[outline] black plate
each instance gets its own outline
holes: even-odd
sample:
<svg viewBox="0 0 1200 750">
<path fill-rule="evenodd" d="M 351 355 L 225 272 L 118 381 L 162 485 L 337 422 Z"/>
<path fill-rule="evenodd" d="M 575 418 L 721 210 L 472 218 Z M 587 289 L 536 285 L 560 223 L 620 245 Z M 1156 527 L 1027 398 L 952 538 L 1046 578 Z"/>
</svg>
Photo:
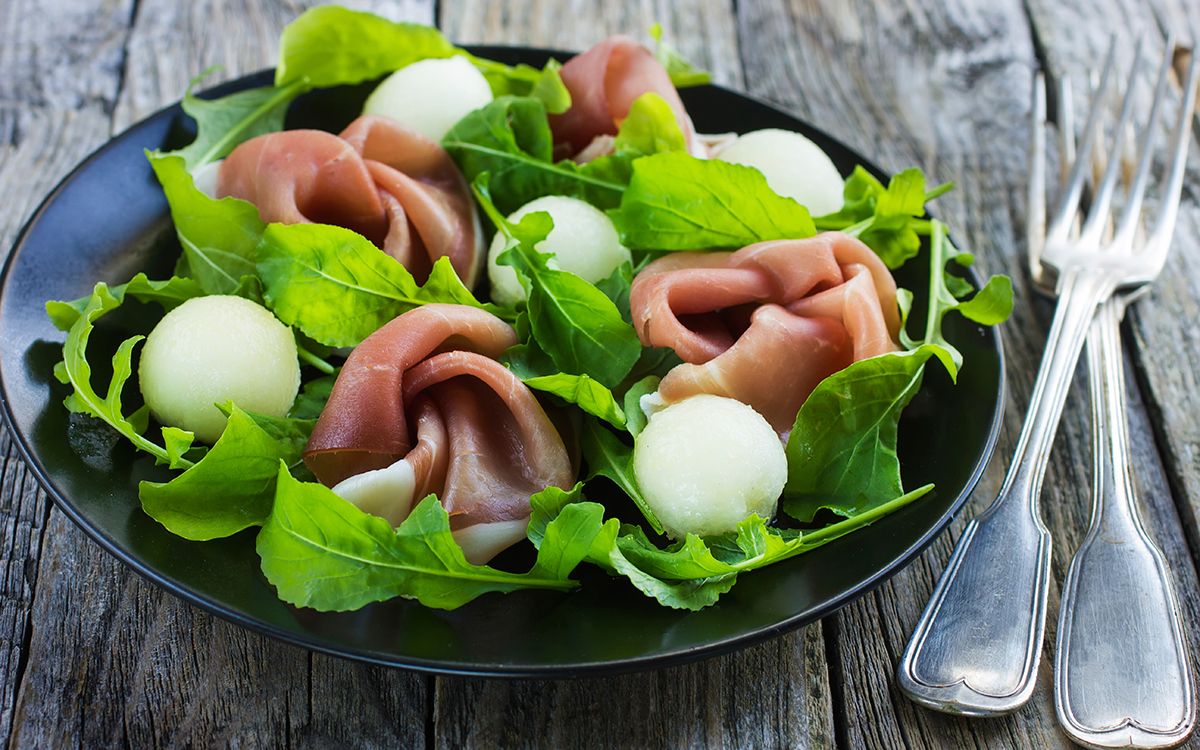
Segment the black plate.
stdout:
<svg viewBox="0 0 1200 750">
<path fill-rule="evenodd" d="M 377 604 L 349 613 L 319 613 L 282 604 L 259 570 L 252 529 L 223 540 L 195 544 L 172 535 L 140 511 L 137 482 L 162 475 L 147 456 L 70 417 L 60 402 L 68 391 L 52 377 L 65 335 L 53 328 L 43 310 L 47 299 L 71 300 L 89 294 L 95 282 L 122 283 L 140 270 L 165 279 L 179 251 L 163 195 L 142 151 L 186 144 L 190 123 L 177 104 L 139 123 L 94 153 L 54 190 L 23 230 L 0 278 L 0 372 L 4 417 L 34 473 L 58 506 L 109 552 L 159 586 L 229 621 L 300 646 L 378 664 L 449 673 L 557 677 L 656 668 L 744 647 L 819 619 L 880 584 L 922 551 L 951 519 L 981 475 L 999 430 L 1003 393 L 1003 359 L 996 331 L 952 316 L 946 331 L 967 361 L 956 387 L 935 362 L 927 370 L 923 388 L 907 409 L 900 424 L 900 453 L 906 487 L 936 482 L 937 491 L 881 521 L 797 558 L 745 575 L 716 605 L 695 613 L 663 608 L 621 580 L 588 571 L 581 588 L 569 594 L 535 591 L 485 595 L 453 612 L 434 610 L 404 599 Z M 700 132 L 746 131 L 766 127 L 794 129 L 815 140 L 846 174 L 858 163 L 882 174 L 841 143 L 774 108 L 719 87 L 705 86 L 681 92 Z M 336 132 L 354 117 L 370 86 L 313 92 L 294 104 L 287 127 L 320 126 Z M 541 67 L 551 52 L 508 48 L 476 48 L 477 55 Z M 216 88 L 212 96 L 271 82 L 269 70 Z M 100 351 L 128 333 L 96 329 L 91 351 Z M 912 289 L 925 287 L 919 259 L 898 281 Z"/>
</svg>

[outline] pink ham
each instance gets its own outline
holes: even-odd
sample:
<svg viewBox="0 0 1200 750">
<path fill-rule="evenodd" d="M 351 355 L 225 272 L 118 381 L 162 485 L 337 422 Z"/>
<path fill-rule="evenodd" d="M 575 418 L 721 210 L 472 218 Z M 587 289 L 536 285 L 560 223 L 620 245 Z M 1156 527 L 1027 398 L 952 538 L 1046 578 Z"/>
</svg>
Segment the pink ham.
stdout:
<svg viewBox="0 0 1200 750">
<path fill-rule="evenodd" d="M 436 259 L 445 256 L 468 288 L 475 284 L 483 256 L 483 247 L 475 225 L 473 201 L 465 181 L 442 146 L 416 131 L 389 118 L 368 115 L 357 119 L 339 136 L 315 130 L 282 131 L 257 137 L 239 145 L 219 167 L 217 197 L 235 196 L 255 204 L 263 221 L 289 224 L 311 222 L 334 224 L 357 231 L 407 267 L 422 284 Z"/>
<path fill-rule="evenodd" d="M 701 393 L 731 397 L 755 407 L 781 435 L 790 430 L 800 406 L 822 379 L 856 361 L 896 350 L 900 324 L 895 283 L 885 265 L 866 245 L 847 235 L 833 232 L 802 240 L 760 242 L 733 253 L 675 253 L 651 263 L 635 278 L 630 296 L 634 325 L 644 345 L 672 347 L 685 363 L 671 370 L 659 385 L 659 393 L 668 404 Z"/>
<path fill-rule="evenodd" d="M 556 144 L 568 144 L 571 154 L 583 151 L 598 137 L 616 135 L 621 122 L 626 118 L 634 101 L 644 93 L 652 92 L 662 97 L 673 109 L 690 148 L 694 134 L 694 129 L 679 96 L 666 71 L 647 49 L 629 36 L 614 35 L 569 60 L 561 69 L 560 75 L 572 98 L 572 108 L 560 115 L 550 115 L 549 120 Z"/>
<path fill-rule="evenodd" d="M 412 504 L 435 492 L 449 513 L 456 538 L 472 540 L 475 548 L 463 545 L 472 561 L 482 561 L 523 537 L 530 511 L 529 496 L 549 486 L 572 488 L 576 472 L 563 440 L 529 389 L 493 358 L 518 341 L 512 328 L 490 314 L 468 306 L 428 304 L 400 316 L 367 338 L 349 357 L 306 447 L 303 459 L 319 480 L 329 486 L 404 461 L 412 467 L 415 491 L 395 501 L 406 507 L 379 512 L 397 524 L 406 516 Z"/>
</svg>

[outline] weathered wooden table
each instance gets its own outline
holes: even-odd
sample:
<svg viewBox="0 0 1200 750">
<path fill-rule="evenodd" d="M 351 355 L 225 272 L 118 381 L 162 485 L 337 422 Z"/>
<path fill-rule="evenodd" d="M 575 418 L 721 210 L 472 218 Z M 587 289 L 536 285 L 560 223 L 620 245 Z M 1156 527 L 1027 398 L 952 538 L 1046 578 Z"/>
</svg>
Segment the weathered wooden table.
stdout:
<svg viewBox="0 0 1200 750">
<path fill-rule="evenodd" d="M 711 71 L 717 82 L 778 103 L 893 170 L 917 164 L 936 182 L 954 180 L 958 186 L 937 209 L 987 273 L 1006 272 L 1015 280 L 1016 310 L 1002 330 L 1008 359 L 1009 397 L 997 456 L 965 512 L 925 555 L 882 587 L 819 623 L 746 651 L 677 668 L 605 679 L 516 681 L 439 677 L 375 668 L 294 648 L 227 624 L 142 581 L 103 551 L 46 501 L 5 433 L 1 433 L 0 735 L 19 747 L 335 746 L 926 747 L 1050 748 L 1071 745 L 1056 725 L 1050 689 L 1058 584 L 1051 594 L 1050 622 L 1037 693 L 1027 706 L 1007 719 L 975 720 L 950 717 L 914 706 L 895 687 L 894 665 L 966 520 L 985 506 L 997 490 L 1016 438 L 1053 309 L 1033 294 L 1023 267 L 1028 103 L 1033 68 L 1081 76 L 1117 34 L 1127 63 L 1134 36 L 1146 31 L 1156 48 L 1167 29 L 1191 40 L 1200 34 L 1200 11 L 1191 0 L 680 0 L 572 0 L 365 0 L 351 4 L 396 19 L 438 24 L 453 41 L 584 49 L 611 32 L 641 34 L 657 21 L 686 56 Z M 0 247 L 6 250 L 39 201 L 73 166 L 112 135 L 181 96 L 191 76 L 214 64 L 229 78 L 272 65 L 280 28 L 308 6 L 310 0 L 1 0 L 0 5 Z M 1200 532 L 1200 175 L 1189 173 L 1172 257 L 1154 292 L 1131 312 L 1126 328 L 1133 439 L 1148 525 L 1174 568 L 1192 643 L 1200 632 Z M 1085 383 L 1080 372 L 1060 429 L 1043 496 L 1044 517 L 1055 535 L 1054 580 L 1059 583 L 1088 522 L 1091 456 Z"/>
</svg>

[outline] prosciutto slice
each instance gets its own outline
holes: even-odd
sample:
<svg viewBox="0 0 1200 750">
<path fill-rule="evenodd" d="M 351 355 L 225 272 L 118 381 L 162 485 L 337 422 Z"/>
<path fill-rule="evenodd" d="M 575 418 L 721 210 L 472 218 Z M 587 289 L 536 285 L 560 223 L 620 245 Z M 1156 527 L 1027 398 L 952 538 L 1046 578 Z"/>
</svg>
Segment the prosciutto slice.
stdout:
<svg viewBox="0 0 1200 750">
<path fill-rule="evenodd" d="M 695 136 L 694 128 L 668 73 L 648 50 L 630 36 L 614 35 L 569 60 L 560 71 L 561 78 L 572 97 L 572 108 L 560 115 L 550 115 L 549 120 L 556 144 L 566 144 L 572 154 L 582 152 L 598 137 L 616 135 L 621 122 L 626 118 L 634 101 L 644 93 L 653 92 L 662 97 L 672 108 L 690 149 Z"/>
<path fill-rule="evenodd" d="M 856 361 L 896 350 L 900 324 L 894 280 L 878 256 L 858 239 L 832 231 L 808 239 L 761 242 L 732 253 L 675 253 L 652 262 L 635 278 L 631 292 L 632 318 L 644 345 L 672 347 L 685 363 L 671 370 L 660 383 L 658 394 L 668 404 L 702 393 L 731 397 L 755 407 L 782 436 L 790 430 L 800 406 L 822 379 Z"/>
<path fill-rule="evenodd" d="M 292 130 L 258 136 L 238 146 L 221 164 L 217 177 L 217 198 L 235 196 L 257 205 L 262 221 L 289 224 L 308 222 L 333 224 L 357 231 L 405 266 L 421 284 L 427 278 L 433 262 L 445 255 L 466 286 L 473 287 L 485 254 L 469 187 L 444 149 L 423 134 L 387 117 L 368 115 L 356 119 L 339 135 L 313 130 Z"/>
<path fill-rule="evenodd" d="M 529 389 L 494 359 L 518 340 L 512 328 L 490 314 L 468 306 L 429 304 L 405 313 L 371 335 L 350 354 L 304 452 L 304 460 L 317 478 L 350 502 L 397 525 L 407 517 L 414 503 L 435 492 L 451 517 L 451 528 L 470 561 L 483 563 L 499 551 L 524 537 L 530 511 L 529 497 L 548 486 L 573 487 L 576 472 L 563 440 Z"/>
</svg>

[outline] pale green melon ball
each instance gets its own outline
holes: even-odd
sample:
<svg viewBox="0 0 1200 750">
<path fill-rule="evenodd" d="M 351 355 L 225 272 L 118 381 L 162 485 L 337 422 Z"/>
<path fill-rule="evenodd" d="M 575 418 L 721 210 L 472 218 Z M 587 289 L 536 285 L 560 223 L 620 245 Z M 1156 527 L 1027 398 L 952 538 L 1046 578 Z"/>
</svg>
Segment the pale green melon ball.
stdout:
<svg viewBox="0 0 1200 750">
<path fill-rule="evenodd" d="M 737 530 L 737 524 L 753 513 L 769 520 L 774 514 L 787 477 L 787 464 L 783 444 L 768 422 L 751 407 L 733 399 L 700 394 L 668 406 L 654 414 L 636 439 L 633 462 L 635 477 L 645 499 L 671 538 L 680 539 L 688 533 L 707 535 Z"/>
<path fill-rule="evenodd" d="M 844 182 L 839 172 L 827 155 L 814 143 L 799 133 L 777 129 L 765 129 L 748 133 L 739 137 L 730 145 L 718 153 L 717 159 L 756 168 L 763 174 L 772 190 L 781 196 L 790 197 L 807 207 L 812 216 L 820 216 L 840 210 L 844 202 L 843 196 Z"/>
<path fill-rule="evenodd" d="M 563 196 L 547 196 L 533 200 L 507 217 L 510 223 L 517 223 L 527 214 L 540 211 L 549 213 L 554 226 L 547 238 L 535 246 L 541 253 L 553 253 L 555 257 L 547 263 L 554 268 L 571 272 L 594 284 L 608 277 L 622 263 L 631 259 L 630 251 L 621 244 L 619 235 L 611 220 L 601 211 L 582 200 Z M 514 269 L 496 262 L 504 247 L 504 236 L 498 232 L 488 251 L 488 272 L 493 302 L 509 305 L 525 299 L 525 292 Z"/>
<path fill-rule="evenodd" d="M 384 80 L 372 93 L 365 102 L 363 113 L 388 116 L 416 129 L 439 143 L 449 130 L 468 113 L 493 101 L 492 91 L 486 79 L 465 57 L 455 56 L 450 58 L 419 60 L 397 71 Z"/>
<path fill-rule="evenodd" d="M 168 313 L 150 333 L 142 350 L 138 373 L 141 392 L 152 413 L 161 423 L 194 432 L 199 440 L 214 444 L 224 429 L 226 418 L 214 404 L 230 400 L 241 409 L 275 417 L 285 417 L 299 391 L 300 375 L 296 345 L 291 331 L 262 306 L 240 297 L 215 295 L 191 299 Z"/>
</svg>

